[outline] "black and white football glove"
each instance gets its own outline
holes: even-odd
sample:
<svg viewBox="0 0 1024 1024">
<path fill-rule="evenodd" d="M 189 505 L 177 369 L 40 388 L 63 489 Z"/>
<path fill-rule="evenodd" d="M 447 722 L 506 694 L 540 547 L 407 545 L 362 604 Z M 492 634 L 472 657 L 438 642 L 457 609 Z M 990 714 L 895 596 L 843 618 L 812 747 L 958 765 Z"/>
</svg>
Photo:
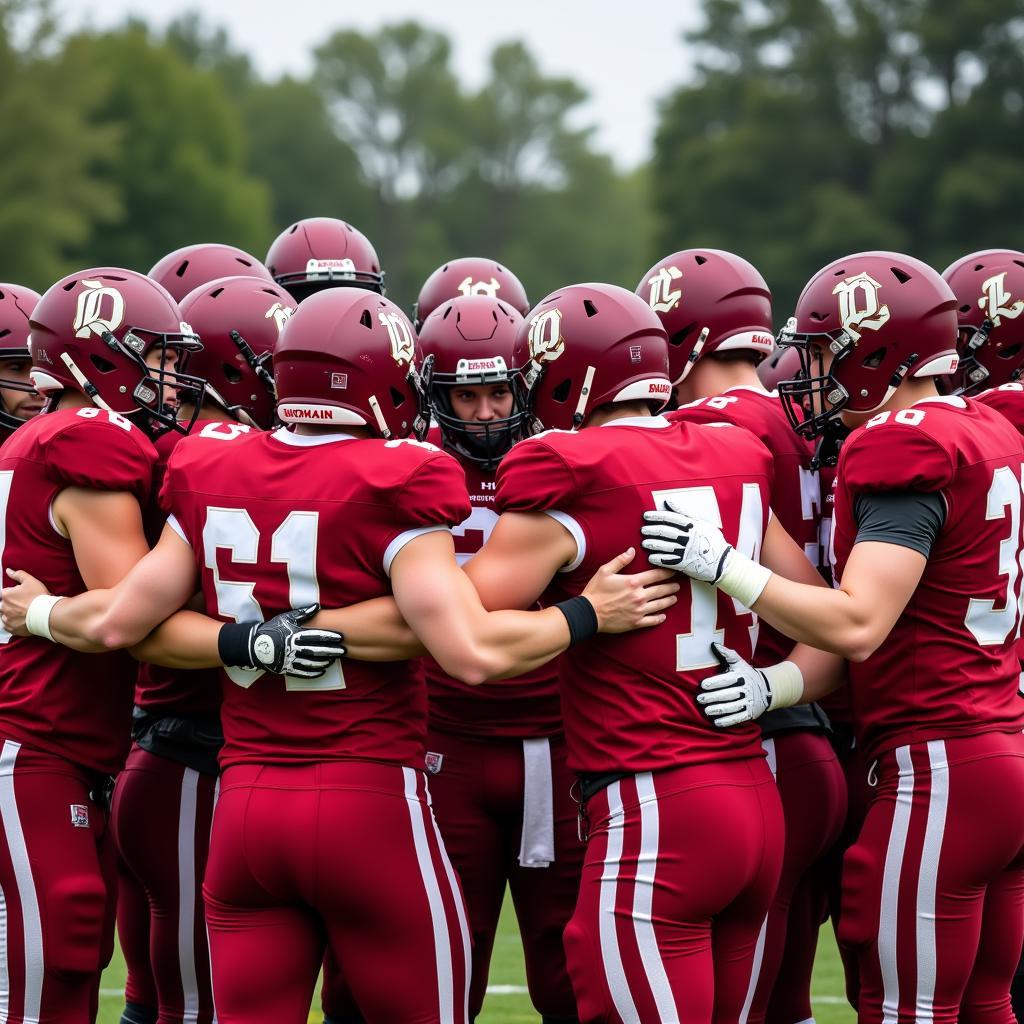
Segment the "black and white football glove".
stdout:
<svg viewBox="0 0 1024 1024">
<path fill-rule="evenodd" d="M 665 510 L 649 511 L 644 513 L 645 526 L 640 530 L 644 538 L 642 546 L 648 553 L 648 560 L 652 566 L 680 571 L 690 577 L 714 585 L 721 579 L 728 558 L 734 549 L 726 540 L 719 528 L 706 521 L 695 518 L 668 499 Z"/>
<path fill-rule="evenodd" d="M 772 706 L 773 695 L 771 685 L 764 672 L 753 667 L 733 650 L 712 641 L 711 650 L 722 668 L 722 673 L 703 678 L 696 700 L 706 717 L 719 728 L 726 728 L 758 719 Z"/>
<path fill-rule="evenodd" d="M 311 679 L 320 677 L 334 661 L 346 654 L 343 634 L 336 631 L 301 627 L 321 609 L 318 603 L 291 610 L 260 623 L 228 623 L 221 628 L 218 638 L 219 655 L 223 665 Z"/>
</svg>

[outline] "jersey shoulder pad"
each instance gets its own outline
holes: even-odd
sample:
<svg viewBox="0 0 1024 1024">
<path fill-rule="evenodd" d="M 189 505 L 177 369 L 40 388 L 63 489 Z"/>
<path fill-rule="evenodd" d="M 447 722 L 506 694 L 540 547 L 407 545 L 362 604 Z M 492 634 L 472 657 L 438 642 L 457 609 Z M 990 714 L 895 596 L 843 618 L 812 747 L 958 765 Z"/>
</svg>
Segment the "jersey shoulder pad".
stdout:
<svg viewBox="0 0 1024 1024">
<path fill-rule="evenodd" d="M 496 511 L 542 511 L 561 507 L 577 490 L 578 473 L 570 450 L 574 445 L 573 439 L 581 438 L 582 434 L 567 431 L 549 430 L 520 441 L 504 456 L 497 470 L 495 505 Z"/>
<path fill-rule="evenodd" d="M 157 453 L 152 443 L 142 430 L 120 415 L 93 407 L 86 407 L 75 411 L 45 442 L 43 452 L 46 475 L 55 483 L 98 490 L 129 491 L 142 503 L 150 494 L 154 467 L 157 462 Z"/>
<path fill-rule="evenodd" d="M 431 444 L 411 442 L 419 446 L 418 456 L 404 483 L 394 496 L 394 509 L 401 520 L 413 526 L 456 525 L 468 517 L 471 511 L 464 469 L 454 457 Z M 389 445 L 406 442 L 385 442 Z"/>
<path fill-rule="evenodd" d="M 853 491 L 869 493 L 899 490 L 938 491 L 950 484 L 955 472 L 955 457 L 928 426 L 928 409 L 910 408 L 902 410 L 879 413 L 853 432 L 843 445 L 837 471 L 839 479 Z"/>
</svg>

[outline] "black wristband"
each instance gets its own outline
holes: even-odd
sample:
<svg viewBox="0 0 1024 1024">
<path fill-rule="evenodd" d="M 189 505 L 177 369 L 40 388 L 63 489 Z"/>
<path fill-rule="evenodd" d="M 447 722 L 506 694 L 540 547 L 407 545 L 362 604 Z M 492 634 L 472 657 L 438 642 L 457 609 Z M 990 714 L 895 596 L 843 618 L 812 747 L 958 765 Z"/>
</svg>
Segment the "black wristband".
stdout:
<svg viewBox="0 0 1024 1024">
<path fill-rule="evenodd" d="M 227 623 L 222 626 L 218 635 L 218 654 L 222 664 L 227 667 L 253 668 L 250 651 L 250 639 L 254 623 Z"/>
<path fill-rule="evenodd" d="M 565 616 L 569 628 L 570 638 L 570 646 L 588 639 L 597 634 L 598 630 L 598 620 L 596 612 L 588 599 L 582 596 L 577 596 L 553 605 Z"/>
</svg>

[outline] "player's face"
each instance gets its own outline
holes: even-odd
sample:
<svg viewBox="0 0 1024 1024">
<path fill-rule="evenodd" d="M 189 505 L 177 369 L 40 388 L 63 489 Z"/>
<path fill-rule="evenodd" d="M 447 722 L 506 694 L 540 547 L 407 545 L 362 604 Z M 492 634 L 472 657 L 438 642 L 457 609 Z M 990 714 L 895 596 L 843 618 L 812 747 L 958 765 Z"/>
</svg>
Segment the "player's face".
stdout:
<svg viewBox="0 0 1024 1024">
<path fill-rule="evenodd" d="M 450 399 L 453 413 L 458 418 L 468 422 L 486 423 L 509 417 L 513 409 L 513 395 L 507 383 L 499 383 L 491 385 L 456 385 L 451 388 Z"/>
<path fill-rule="evenodd" d="M 172 372 L 176 369 L 179 359 L 179 352 L 177 348 L 153 345 L 145 356 L 146 365 L 151 369 L 157 371 Z M 169 409 L 176 409 L 179 404 L 178 391 L 168 384 L 162 385 L 164 406 Z"/>
<path fill-rule="evenodd" d="M 0 396 L 4 409 L 20 419 L 30 419 L 41 411 L 44 399 L 37 392 L 26 392 L 15 389 L 0 387 Z M 0 376 L 13 381 L 26 384 L 30 383 L 31 359 L 6 359 L 0 367 Z"/>
</svg>

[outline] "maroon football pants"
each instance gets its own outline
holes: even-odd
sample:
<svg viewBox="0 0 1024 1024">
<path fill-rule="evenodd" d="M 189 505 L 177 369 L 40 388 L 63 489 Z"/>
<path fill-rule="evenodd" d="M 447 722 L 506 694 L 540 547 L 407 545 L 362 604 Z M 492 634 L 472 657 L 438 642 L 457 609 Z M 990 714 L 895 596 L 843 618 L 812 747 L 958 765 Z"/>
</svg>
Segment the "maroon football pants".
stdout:
<svg viewBox="0 0 1024 1024">
<path fill-rule="evenodd" d="M 150 1016 L 155 1020 L 157 1014 L 158 998 L 150 956 L 150 912 L 149 903 L 144 887 L 118 856 L 117 917 L 117 936 L 126 967 L 125 1001 L 140 1010 L 151 1011 Z"/>
<path fill-rule="evenodd" d="M 297 766 L 232 766 L 224 772 L 215 814 L 204 887 L 217 1014 L 220 1024 L 305 1024 L 324 952 L 329 947 L 367 1024 L 466 1024 L 470 958 L 469 935 L 459 887 L 432 814 L 423 774 L 410 768 L 354 760 Z"/>
<path fill-rule="evenodd" d="M 828 738 L 821 732 L 794 731 L 763 739 L 768 765 L 776 779 L 785 820 L 785 845 L 779 884 L 756 947 L 754 969 L 742 1019 L 754 1024 L 763 1024 L 769 1004 L 773 1004 L 773 1020 L 781 1024 L 797 1024 L 812 1017 L 810 987 L 819 929 L 827 907 L 826 879 L 817 867 L 839 837 L 847 812 L 845 778 Z M 785 963 L 784 977 L 779 971 Z"/>
<path fill-rule="evenodd" d="M 565 934 L 566 951 L 581 1022 L 621 1022 L 629 1024 L 676 1020 L 682 1024 L 736 1024 L 750 986 L 756 945 L 779 878 L 783 852 L 783 818 L 777 788 L 764 759 L 748 759 L 627 776 L 588 799 L 586 810 L 591 829 L 577 907 Z"/>
<path fill-rule="evenodd" d="M 68 761 L 5 740 L 0 751 L 0 819 L 4 828 L 0 846 L 0 933 L 5 937 L 0 953 L 0 1020 L 13 1024 L 91 1024 L 97 1012 L 100 974 L 113 953 L 116 863 L 104 808 L 89 795 L 97 781 Z"/>
<path fill-rule="evenodd" d="M 576 1004 L 566 968 L 562 936 L 576 903 L 585 848 L 577 833 L 577 806 L 570 795 L 575 776 L 568 770 L 564 737 L 529 741 L 541 758 L 530 757 L 521 739 L 488 738 L 480 740 L 433 730 L 428 739 L 429 763 L 437 768 L 428 776 L 432 801 L 445 845 L 461 881 L 473 944 L 469 1013 L 472 1020 L 480 1011 L 487 986 L 489 964 L 506 886 L 511 894 L 523 943 L 528 987 L 533 1005 L 542 1016 L 573 1019 L 576 1014 Z M 526 846 L 531 846 L 529 831 L 548 831 L 553 859 L 548 866 L 525 867 L 519 862 L 523 844 L 524 804 L 544 805 L 538 815 L 528 806 Z"/>
<path fill-rule="evenodd" d="M 951 1024 L 1013 1024 L 1009 993 L 1024 930 L 1024 735 L 990 733 L 905 746 L 884 755 L 877 764 L 877 787 L 858 841 L 847 851 L 843 872 L 842 941 L 859 952 L 861 986 L 857 1018 L 863 1024 L 914 1019 Z"/>
<path fill-rule="evenodd" d="M 210 1024 L 214 1016 L 202 889 L 218 778 L 134 746 L 117 780 L 112 811 L 112 828 L 121 860 L 146 893 L 148 919 L 149 963 L 155 983 L 159 1008 L 158 1024 Z M 141 929 L 138 923 L 125 920 L 134 911 L 131 904 L 118 910 L 118 920 L 122 935 L 127 925 L 129 935 Z M 130 975 L 125 997 L 131 1002 L 143 1002 L 134 995 L 144 989 Z"/>
</svg>

